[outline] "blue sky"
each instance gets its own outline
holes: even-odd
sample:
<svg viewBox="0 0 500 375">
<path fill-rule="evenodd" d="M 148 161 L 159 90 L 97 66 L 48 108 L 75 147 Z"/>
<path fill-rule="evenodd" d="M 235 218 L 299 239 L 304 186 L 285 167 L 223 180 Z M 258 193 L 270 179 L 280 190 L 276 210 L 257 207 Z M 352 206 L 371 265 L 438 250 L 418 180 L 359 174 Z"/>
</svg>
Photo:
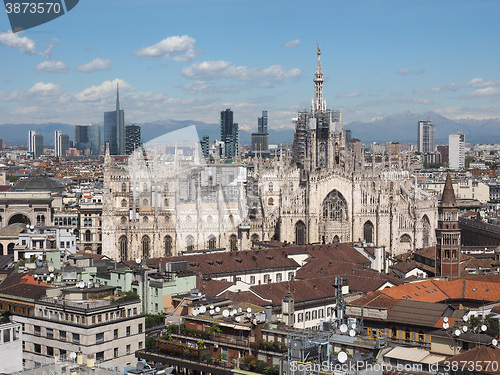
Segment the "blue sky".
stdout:
<svg viewBox="0 0 500 375">
<path fill-rule="evenodd" d="M 433 111 L 451 119 L 500 117 L 500 2 L 495 0 L 412 1 L 250 0 L 81 0 L 73 10 L 52 22 L 15 34 L 11 34 L 6 12 L 0 15 L 0 123 L 28 123 L 61 122 L 72 124 L 102 123 L 104 111 L 114 109 L 116 82 L 120 84 L 121 103 L 127 124 L 160 121 L 170 119 L 218 123 L 221 109 L 233 108 L 235 120 L 245 129 L 255 129 L 262 110 L 268 110 L 271 128 L 289 128 L 298 108 L 309 108 L 314 91 L 312 82 L 316 65 L 316 43 L 321 44 L 324 78 L 324 95 L 328 106 L 342 109 L 344 123 L 363 121 L 407 111 L 422 113 Z"/>
</svg>

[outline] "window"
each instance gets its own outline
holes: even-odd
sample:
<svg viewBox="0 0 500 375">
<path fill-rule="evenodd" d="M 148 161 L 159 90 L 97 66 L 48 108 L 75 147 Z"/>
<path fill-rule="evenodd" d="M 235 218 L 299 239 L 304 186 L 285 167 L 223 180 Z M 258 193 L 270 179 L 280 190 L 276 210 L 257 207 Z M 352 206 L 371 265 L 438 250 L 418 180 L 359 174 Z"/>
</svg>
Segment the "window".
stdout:
<svg viewBox="0 0 500 375">
<path fill-rule="evenodd" d="M 120 355 L 119 354 L 118 348 L 114 348 L 114 358 L 116 358 Z"/>
<path fill-rule="evenodd" d="M 276 282 L 281 282 L 282 280 L 282 275 L 283 274 L 279 273 L 277 274 L 276 275 Z"/>
<path fill-rule="evenodd" d="M 96 343 L 100 343 L 104 342 L 104 334 L 102 331 L 101 333 L 97 333 L 96 336 Z"/>
<path fill-rule="evenodd" d="M 39 353 L 40 355 L 41 351 L 41 345 L 39 344 L 34 344 L 34 351 L 35 353 Z"/>
<path fill-rule="evenodd" d="M 311 317 L 310 312 L 306 312 L 305 315 L 305 320 L 308 321 L 310 320 L 310 315 Z"/>
<path fill-rule="evenodd" d="M 73 340 L 73 343 L 78 344 L 80 344 L 80 335 L 75 333 L 74 332 L 72 336 Z"/>
<path fill-rule="evenodd" d="M 126 354 L 130 354 L 131 349 L 131 345 L 129 343 L 126 347 Z"/>
<path fill-rule="evenodd" d="M 233 233 L 230 237 L 230 250 L 237 250 L 237 236 L 234 234 Z"/>
<path fill-rule="evenodd" d="M 97 352 L 96 355 L 96 361 L 100 362 L 104 361 L 104 351 L 100 351 L 102 352 Z"/>
<path fill-rule="evenodd" d="M 142 239 L 142 255 L 144 259 L 145 259 L 149 258 L 150 252 L 150 239 L 148 236 L 144 236 Z"/>
<path fill-rule="evenodd" d="M 5 329 L 3 332 L 3 341 L 4 343 L 9 342 L 10 342 L 11 338 L 10 339 L 10 334 L 11 330 L 9 329 Z"/>
<path fill-rule="evenodd" d="M 288 280 L 291 281 L 294 279 L 294 274 L 293 272 L 289 272 L 288 275 Z"/>
<path fill-rule="evenodd" d="M 34 334 L 38 336 L 42 335 L 41 334 L 41 327 L 37 325 L 35 325 L 34 328 Z"/>
<path fill-rule="evenodd" d="M 143 342 L 142 341 L 138 343 L 138 348 L 140 351 L 143 347 Z"/>
<path fill-rule="evenodd" d="M 138 332 L 141 333 L 143 332 L 143 324 L 142 323 L 138 325 Z"/>
<path fill-rule="evenodd" d="M 51 339 L 54 338 L 53 329 L 49 328 L 47 328 L 46 331 L 46 337 Z"/>
<path fill-rule="evenodd" d="M 131 332 L 131 328 L 132 327 L 128 326 L 126 328 L 126 336 L 130 336 Z"/>
<path fill-rule="evenodd" d="M 59 339 L 62 341 L 66 341 L 66 331 L 59 331 Z"/>
<path fill-rule="evenodd" d="M 255 276 L 250 276 L 250 283 L 251 285 L 255 284 Z"/>
<path fill-rule="evenodd" d="M 48 347 L 47 345 L 46 349 L 47 355 L 52 357 L 53 355 L 54 357 L 54 348 L 52 347 Z"/>
<path fill-rule="evenodd" d="M 164 240 L 165 254 L 165 256 L 171 256 L 172 244 L 172 239 L 170 236 L 166 236 Z"/>
<path fill-rule="evenodd" d="M 407 330 L 405 332 L 405 339 L 407 340 L 411 340 L 411 331 Z"/>
<path fill-rule="evenodd" d="M 186 240 L 186 248 L 188 252 L 190 252 L 194 250 L 194 240 L 193 236 L 189 235 Z"/>
<path fill-rule="evenodd" d="M 304 313 L 299 313 L 298 316 L 298 322 L 303 322 L 303 317 L 304 319 L 303 314 Z"/>
<path fill-rule="evenodd" d="M 269 274 L 265 274 L 264 277 L 264 283 L 269 283 L 270 281 L 270 276 Z"/>
<path fill-rule="evenodd" d="M 114 339 L 117 339 L 118 337 L 118 329 L 114 329 Z"/>
</svg>

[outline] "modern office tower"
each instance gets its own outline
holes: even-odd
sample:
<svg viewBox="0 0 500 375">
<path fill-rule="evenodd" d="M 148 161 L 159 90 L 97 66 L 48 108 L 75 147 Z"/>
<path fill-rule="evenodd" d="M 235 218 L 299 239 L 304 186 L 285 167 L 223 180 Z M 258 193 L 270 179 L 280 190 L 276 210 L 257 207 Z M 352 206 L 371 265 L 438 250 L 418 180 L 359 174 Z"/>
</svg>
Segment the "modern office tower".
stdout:
<svg viewBox="0 0 500 375">
<path fill-rule="evenodd" d="M 74 145 L 76 149 L 88 154 L 95 156 L 99 156 L 101 149 L 101 136 L 100 127 L 97 125 L 76 125 L 75 130 L 75 140 Z"/>
<path fill-rule="evenodd" d="M 268 120 L 268 111 L 262 111 L 262 117 L 258 118 L 258 133 L 252 133 L 252 143 L 251 147 L 252 155 L 258 155 L 266 157 L 269 157 L 270 153 L 269 150 L 268 141 L 269 135 L 267 130 Z"/>
<path fill-rule="evenodd" d="M 28 152 L 32 154 L 33 158 L 37 158 L 42 155 L 43 155 L 43 134 L 38 134 L 34 131 L 29 131 L 28 138 Z"/>
<path fill-rule="evenodd" d="M 142 145 L 141 136 L 141 130 L 140 126 L 132 124 L 134 125 L 125 126 L 125 151 L 126 155 L 131 155 L 134 151 L 134 150 L 138 148 Z"/>
<path fill-rule="evenodd" d="M 225 151 L 223 156 L 227 158 L 234 158 L 238 153 L 238 124 L 233 122 L 233 112 L 229 109 L 224 110 L 226 111 L 221 111 L 221 126 L 220 130 L 221 140 L 225 145 L 224 149 Z"/>
<path fill-rule="evenodd" d="M 110 155 L 125 155 L 125 135 L 124 114 L 124 110 L 120 110 L 119 96 L 118 85 L 117 86 L 116 108 L 115 111 L 105 112 L 104 115 L 104 144 L 109 143 L 109 147 Z"/>
<path fill-rule="evenodd" d="M 348 129 L 345 129 L 345 142 L 347 146 L 352 138 L 352 131 Z"/>
<path fill-rule="evenodd" d="M 449 146 L 447 145 L 438 145 L 437 147 L 437 151 L 440 155 L 440 163 L 442 163 L 446 165 L 448 165 L 449 159 Z"/>
<path fill-rule="evenodd" d="M 3 148 L 3 141 L 4 140 L 0 139 L 0 150 L 4 149 Z"/>
<path fill-rule="evenodd" d="M 464 134 L 458 133 L 454 134 L 449 134 L 449 168 L 453 170 L 457 170 L 465 168 L 465 138 Z"/>
<path fill-rule="evenodd" d="M 60 131 L 55 131 L 54 144 L 54 156 L 59 157 L 65 157 L 66 155 L 66 151 L 68 150 L 70 146 L 69 136 L 70 135 L 64 134 Z"/>
<path fill-rule="evenodd" d="M 436 229 L 436 243 L 435 266 L 435 275 L 446 277 L 451 281 L 460 278 L 461 233 L 458 220 L 459 210 L 457 205 L 450 175 L 448 174 L 446 180 L 441 199 L 438 206 L 438 226 Z"/>
<path fill-rule="evenodd" d="M 429 119 L 425 121 L 418 121 L 418 152 L 423 153 L 433 153 L 435 150 L 435 127 Z"/>
<path fill-rule="evenodd" d="M 208 135 L 204 135 L 200 141 L 200 144 L 203 156 L 205 157 L 203 158 L 208 158 L 210 153 L 210 142 L 209 137 Z"/>
</svg>

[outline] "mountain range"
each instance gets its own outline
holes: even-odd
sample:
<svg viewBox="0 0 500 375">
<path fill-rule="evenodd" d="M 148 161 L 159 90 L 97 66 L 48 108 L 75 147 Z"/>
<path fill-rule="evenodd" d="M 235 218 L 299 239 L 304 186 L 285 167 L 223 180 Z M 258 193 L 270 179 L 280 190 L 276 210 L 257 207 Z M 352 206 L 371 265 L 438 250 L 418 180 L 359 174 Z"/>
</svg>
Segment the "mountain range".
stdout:
<svg viewBox="0 0 500 375">
<path fill-rule="evenodd" d="M 467 143 L 475 144 L 480 143 L 500 143 L 500 118 L 496 118 L 480 120 L 468 119 L 452 120 L 433 112 L 422 114 L 407 111 L 382 118 L 377 118 L 367 122 L 357 121 L 345 124 L 343 128 L 352 130 L 352 136 L 357 138 L 366 143 L 373 142 L 384 143 L 390 141 L 397 141 L 401 143 L 417 143 L 417 121 L 430 119 L 435 126 L 435 136 L 436 144 L 448 144 L 448 135 L 459 131 L 465 134 L 465 139 Z M 0 124 L 0 139 L 3 139 L 4 144 L 26 145 L 28 131 L 33 130 L 44 135 L 44 142 L 47 147 L 53 145 L 54 133 L 58 129 L 69 135 L 70 139 L 74 139 L 74 125 L 59 123 L 45 123 L 43 124 Z M 220 129 L 219 124 L 196 121 L 161 120 L 154 122 L 140 124 L 142 137 L 145 142 L 169 132 L 191 125 L 196 125 L 199 136 L 208 135 L 212 141 L 220 138 Z M 287 128 L 278 130 L 269 129 L 269 143 L 291 143 L 293 139 L 293 129 Z M 251 140 L 251 132 L 240 130 L 240 142 L 249 144 Z"/>
</svg>

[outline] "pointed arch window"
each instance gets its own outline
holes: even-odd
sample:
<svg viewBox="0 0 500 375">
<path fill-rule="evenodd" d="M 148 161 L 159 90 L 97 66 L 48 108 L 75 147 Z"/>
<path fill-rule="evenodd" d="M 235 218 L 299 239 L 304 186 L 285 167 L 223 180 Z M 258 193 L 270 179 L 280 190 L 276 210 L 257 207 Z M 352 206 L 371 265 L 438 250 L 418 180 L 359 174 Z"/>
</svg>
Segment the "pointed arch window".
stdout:
<svg viewBox="0 0 500 375">
<path fill-rule="evenodd" d="M 127 260 L 128 255 L 127 246 L 127 240 L 126 236 L 121 236 L 119 240 L 120 258 L 123 262 L 123 260 Z"/>
<path fill-rule="evenodd" d="M 147 235 L 142 238 L 142 255 L 144 259 L 148 258 L 150 255 L 150 239 Z"/>
</svg>

